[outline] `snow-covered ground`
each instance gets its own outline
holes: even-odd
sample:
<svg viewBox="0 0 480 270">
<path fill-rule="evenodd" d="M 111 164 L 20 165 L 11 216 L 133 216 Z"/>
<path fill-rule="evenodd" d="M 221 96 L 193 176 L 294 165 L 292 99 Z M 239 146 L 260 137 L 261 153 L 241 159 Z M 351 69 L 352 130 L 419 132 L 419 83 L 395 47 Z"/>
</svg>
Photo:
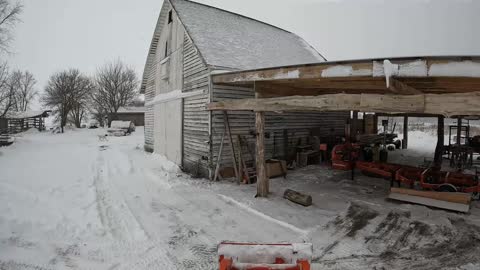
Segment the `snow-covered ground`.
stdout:
<svg viewBox="0 0 480 270">
<path fill-rule="evenodd" d="M 21 135 L 13 146 L 0 149 L 0 269 L 216 269 L 216 245 L 223 240 L 270 242 L 313 242 L 315 269 L 480 269 L 480 206 L 476 201 L 469 215 L 462 215 L 414 205 L 400 204 L 385 200 L 389 182 L 360 176 L 351 182 L 349 173 L 334 171 L 327 167 L 313 166 L 289 172 L 287 179 L 279 178 L 271 180 L 272 193 L 268 199 L 254 199 L 255 186 L 225 182 L 213 183 L 207 180 L 191 179 L 161 157 L 143 152 L 143 129 L 137 127 L 137 132 L 127 137 L 109 137 L 108 141 L 100 141 L 98 136 L 103 130 L 68 130 L 66 134 L 57 134 L 29 132 Z M 313 196 L 314 205 L 306 208 L 284 200 L 282 196 L 285 187 L 307 192 Z"/>
</svg>

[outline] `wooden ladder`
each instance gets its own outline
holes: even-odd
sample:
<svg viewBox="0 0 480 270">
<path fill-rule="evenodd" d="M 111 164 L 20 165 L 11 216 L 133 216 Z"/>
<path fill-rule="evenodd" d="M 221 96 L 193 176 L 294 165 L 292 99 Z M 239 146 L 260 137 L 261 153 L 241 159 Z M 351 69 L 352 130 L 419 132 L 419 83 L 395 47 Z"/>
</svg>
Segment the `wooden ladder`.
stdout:
<svg viewBox="0 0 480 270">
<path fill-rule="evenodd" d="M 255 163 L 252 152 L 249 149 L 247 140 L 241 135 L 237 135 L 236 145 L 238 161 L 238 170 L 241 177 L 242 182 L 246 184 L 250 184 L 256 182 L 256 170 Z M 252 161 L 253 162 L 246 162 L 245 155 L 246 150 Z"/>
</svg>

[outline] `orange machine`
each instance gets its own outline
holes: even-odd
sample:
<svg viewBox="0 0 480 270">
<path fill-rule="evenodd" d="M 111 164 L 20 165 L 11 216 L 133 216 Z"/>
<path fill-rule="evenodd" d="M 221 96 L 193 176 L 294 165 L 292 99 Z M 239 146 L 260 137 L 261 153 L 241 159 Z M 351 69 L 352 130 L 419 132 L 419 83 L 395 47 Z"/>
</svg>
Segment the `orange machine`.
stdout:
<svg viewBox="0 0 480 270">
<path fill-rule="evenodd" d="M 362 161 L 356 161 L 356 166 L 362 173 L 366 174 L 370 174 L 374 176 L 379 177 L 390 179 L 394 176 L 396 171 L 403 167 L 402 166 L 402 165 L 387 163 L 372 162 Z"/>
<path fill-rule="evenodd" d="M 223 242 L 218 245 L 219 265 L 219 270 L 281 270 L 310 270 L 310 263 L 312 255 L 312 244 L 266 244 L 250 243 L 228 242 Z"/>
<path fill-rule="evenodd" d="M 339 170 L 352 170 L 355 164 L 355 161 L 359 158 L 360 152 L 360 146 L 355 144 L 347 143 L 343 144 L 337 145 L 332 149 L 332 155 L 331 159 L 333 168 Z"/>
<path fill-rule="evenodd" d="M 437 171 L 430 169 L 426 169 L 422 174 L 420 180 L 420 184 L 424 190 L 426 189 L 438 191 L 455 192 L 476 193 L 480 192 L 480 182 L 476 175 L 472 175 L 466 174 L 459 172 L 449 172 Z"/>
</svg>

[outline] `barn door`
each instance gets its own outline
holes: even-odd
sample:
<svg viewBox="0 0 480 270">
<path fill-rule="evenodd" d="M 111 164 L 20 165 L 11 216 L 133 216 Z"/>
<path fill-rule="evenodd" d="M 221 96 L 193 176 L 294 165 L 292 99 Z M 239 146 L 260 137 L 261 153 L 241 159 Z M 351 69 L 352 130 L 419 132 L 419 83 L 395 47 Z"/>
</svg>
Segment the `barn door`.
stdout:
<svg viewBox="0 0 480 270">
<path fill-rule="evenodd" d="M 155 105 L 154 116 L 155 121 L 154 130 L 154 134 L 155 138 L 154 143 L 154 152 L 163 155 L 168 159 L 181 167 L 182 157 L 182 99 L 173 100 L 161 103 Z"/>
</svg>

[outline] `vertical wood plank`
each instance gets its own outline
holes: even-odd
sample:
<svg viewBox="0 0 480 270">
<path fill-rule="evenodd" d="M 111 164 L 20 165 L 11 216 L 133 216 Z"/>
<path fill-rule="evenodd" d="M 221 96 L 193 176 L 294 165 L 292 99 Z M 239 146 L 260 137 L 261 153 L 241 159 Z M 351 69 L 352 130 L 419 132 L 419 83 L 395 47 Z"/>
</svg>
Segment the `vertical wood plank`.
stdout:
<svg viewBox="0 0 480 270">
<path fill-rule="evenodd" d="M 462 118 L 459 116 L 457 119 L 457 137 L 456 144 L 459 145 L 461 144 L 462 125 Z"/>
<path fill-rule="evenodd" d="M 351 132 L 350 136 L 351 136 L 350 140 L 351 142 L 355 142 L 356 141 L 356 137 L 358 132 L 358 111 L 353 111 L 352 113 L 352 117 L 350 131 Z"/>
<path fill-rule="evenodd" d="M 257 197 L 267 197 L 269 192 L 269 180 L 266 173 L 265 154 L 265 136 L 264 138 L 265 130 L 265 117 L 264 112 L 255 112 L 256 141 L 256 157 L 257 179 Z"/>
<path fill-rule="evenodd" d="M 227 111 L 224 111 L 224 120 L 225 126 L 227 133 L 228 138 L 231 149 L 233 167 L 234 169 L 235 176 L 238 180 L 239 174 L 237 167 L 237 163 L 235 155 L 236 152 L 235 151 L 232 137 L 231 132 Z"/>
<path fill-rule="evenodd" d="M 442 164 L 442 160 L 444 144 L 444 116 L 440 116 L 438 117 L 437 134 L 437 143 L 435 151 L 434 160 L 435 167 L 439 167 L 440 168 Z"/>
<path fill-rule="evenodd" d="M 408 116 L 404 116 L 403 130 L 403 134 L 402 149 L 407 149 L 408 147 Z M 443 132 L 442 133 L 443 135 Z"/>
</svg>

